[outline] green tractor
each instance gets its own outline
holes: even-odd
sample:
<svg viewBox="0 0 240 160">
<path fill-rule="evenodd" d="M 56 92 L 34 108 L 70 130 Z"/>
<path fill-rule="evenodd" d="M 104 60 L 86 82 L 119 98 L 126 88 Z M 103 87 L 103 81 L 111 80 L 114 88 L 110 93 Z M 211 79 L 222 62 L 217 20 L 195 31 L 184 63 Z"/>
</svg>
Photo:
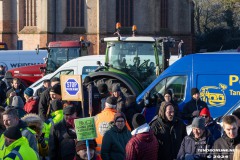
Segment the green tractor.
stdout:
<svg viewBox="0 0 240 160">
<path fill-rule="evenodd" d="M 94 81 L 97 86 L 101 83 L 106 83 L 111 91 L 111 86 L 116 85 L 120 85 L 122 91 L 124 95 L 138 95 L 164 70 L 168 67 L 168 63 L 170 58 L 170 53 L 169 49 L 174 46 L 175 41 L 173 38 L 165 37 L 161 37 L 135 36 L 135 31 L 136 25 L 133 28 L 133 36 L 126 37 L 122 37 L 119 32 L 119 28 L 117 28 L 117 37 L 109 37 L 102 39 L 102 42 L 107 43 L 106 47 L 106 51 L 105 64 L 100 66 L 97 70 L 89 75 Z"/>
</svg>

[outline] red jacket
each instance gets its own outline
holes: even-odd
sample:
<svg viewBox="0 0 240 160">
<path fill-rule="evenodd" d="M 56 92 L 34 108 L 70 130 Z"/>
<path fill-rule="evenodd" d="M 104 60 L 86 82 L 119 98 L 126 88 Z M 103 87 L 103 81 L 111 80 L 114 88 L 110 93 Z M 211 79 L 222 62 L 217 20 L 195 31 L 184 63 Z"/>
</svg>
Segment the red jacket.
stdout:
<svg viewBox="0 0 240 160">
<path fill-rule="evenodd" d="M 29 99 L 24 106 L 24 108 L 23 108 L 26 112 L 27 113 L 34 113 L 38 114 L 38 100 L 34 99 Z"/>
<path fill-rule="evenodd" d="M 146 159 L 153 160 L 157 160 L 158 158 L 158 142 L 152 131 L 150 131 L 148 132 L 140 133 L 132 137 L 126 146 L 126 159 L 124 160 L 148 160 Z"/>
</svg>

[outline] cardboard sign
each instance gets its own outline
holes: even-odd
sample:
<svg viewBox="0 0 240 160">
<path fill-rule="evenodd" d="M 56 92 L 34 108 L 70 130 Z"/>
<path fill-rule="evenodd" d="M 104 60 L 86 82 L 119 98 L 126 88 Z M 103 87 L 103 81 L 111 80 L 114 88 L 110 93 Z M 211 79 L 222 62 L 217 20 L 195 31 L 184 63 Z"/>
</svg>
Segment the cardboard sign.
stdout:
<svg viewBox="0 0 240 160">
<path fill-rule="evenodd" d="M 62 75 L 60 76 L 61 86 L 62 100 L 75 101 L 82 101 L 82 80 L 80 75 Z"/>
<path fill-rule="evenodd" d="M 89 118 L 84 118 L 76 119 L 74 120 L 75 126 L 75 130 L 77 135 L 77 139 L 78 141 L 83 140 L 93 139 L 97 137 L 95 124 L 94 117 L 87 117 Z"/>
</svg>

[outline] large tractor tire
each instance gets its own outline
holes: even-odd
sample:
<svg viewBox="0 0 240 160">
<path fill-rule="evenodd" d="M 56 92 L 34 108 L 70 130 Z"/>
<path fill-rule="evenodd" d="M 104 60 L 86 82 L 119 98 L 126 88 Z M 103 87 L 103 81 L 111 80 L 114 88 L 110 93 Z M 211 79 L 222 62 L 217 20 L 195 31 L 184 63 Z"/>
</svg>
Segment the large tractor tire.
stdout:
<svg viewBox="0 0 240 160">
<path fill-rule="evenodd" d="M 110 93 L 111 91 L 112 93 L 112 87 L 115 85 L 119 85 L 121 89 L 122 92 L 125 96 L 132 95 L 138 96 L 143 90 L 143 87 L 137 82 L 130 78 L 120 74 L 112 72 L 106 72 L 102 71 L 104 72 L 94 72 L 94 73 L 89 75 L 93 80 L 95 85 L 98 86 L 98 85 L 103 83 L 107 84 Z"/>
</svg>

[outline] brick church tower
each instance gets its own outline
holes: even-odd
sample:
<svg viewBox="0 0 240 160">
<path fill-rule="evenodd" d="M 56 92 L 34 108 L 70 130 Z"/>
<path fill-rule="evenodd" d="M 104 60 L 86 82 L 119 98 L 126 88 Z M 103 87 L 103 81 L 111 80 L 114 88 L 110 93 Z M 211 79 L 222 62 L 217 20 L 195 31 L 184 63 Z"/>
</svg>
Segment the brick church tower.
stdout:
<svg viewBox="0 0 240 160">
<path fill-rule="evenodd" d="M 193 51 L 193 4 L 192 0 L 182 0 L 180 1 L 172 0 L 90 0 L 0 0 L 0 41 L 7 42 L 9 49 L 13 49 L 34 50 L 38 45 L 41 47 L 45 47 L 50 41 L 73 40 L 79 40 L 79 36 L 84 36 L 87 40 L 91 42 L 91 47 L 89 51 L 92 54 L 104 54 L 104 45 L 100 43 L 100 38 L 108 36 L 113 36 L 116 22 L 121 22 L 123 27 L 123 31 L 130 33 L 132 24 L 136 24 L 138 29 L 137 34 L 140 35 L 163 36 L 170 36 L 182 39 L 187 47 L 188 53 Z"/>
</svg>

